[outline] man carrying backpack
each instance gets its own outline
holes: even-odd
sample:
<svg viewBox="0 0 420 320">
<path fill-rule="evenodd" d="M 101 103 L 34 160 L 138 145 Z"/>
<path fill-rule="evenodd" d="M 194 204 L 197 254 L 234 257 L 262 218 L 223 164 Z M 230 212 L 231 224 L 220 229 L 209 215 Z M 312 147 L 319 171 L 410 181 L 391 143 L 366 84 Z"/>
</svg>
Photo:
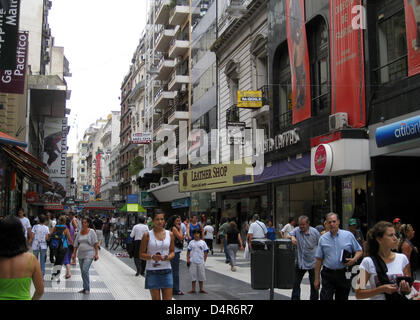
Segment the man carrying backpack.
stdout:
<svg viewBox="0 0 420 320">
<path fill-rule="evenodd" d="M 73 245 L 73 240 L 71 237 L 69 230 L 66 225 L 66 216 L 62 215 L 58 220 L 58 224 L 54 226 L 50 232 L 50 250 L 52 250 L 55 260 L 54 266 L 51 279 L 52 280 L 60 274 L 63 262 L 64 257 L 67 251 L 70 244 Z M 57 281 L 60 281 L 59 277 Z"/>
</svg>

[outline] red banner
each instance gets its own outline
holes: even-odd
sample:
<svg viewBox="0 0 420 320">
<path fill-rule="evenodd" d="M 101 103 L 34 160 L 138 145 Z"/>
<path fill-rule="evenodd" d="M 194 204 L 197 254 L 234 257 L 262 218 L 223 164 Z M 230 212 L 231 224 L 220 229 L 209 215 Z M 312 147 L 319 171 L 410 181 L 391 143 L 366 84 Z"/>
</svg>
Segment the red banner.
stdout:
<svg viewBox="0 0 420 320">
<path fill-rule="evenodd" d="M 292 96 L 293 116 L 293 125 L 311 117 L 311 103 L 310 80 L 309 58 L 306 34 L 305 19 L 305 0 L 286 0 L 287 35 L 291 70 Z"/>
<path fill-rule="evenodd" d="M 27 60 L 27 56 L 29 35 L 28 32 L 19 31 L 17 44 L 16 57 L 16 68 L 13 70 L 0 70 L 0 92 L 4 93 L 17 94 L 24 94 Z M 0 32 L 1 34 L 1 27 Z"/>
<path fill-rule="evenodd" d="M 95 193 L 96 195 L 100 194 L 101 182 L 101 153 L 99 152 L 97 152 L 96 157 L 96 174 L 95 189 Z"/>
<path fill-rule="evenodd" d="M 407 38 L 408 60 L 408 75 L 411 76 L 420 73 L 420 0 L 404 0 L 405 7 L 406 27 Z"/>
<path fill-rule="evenodd" d="M 359 15 L 363 16 L 362 12 L 357 9 L 362 7 L 362 0 L 330 0 L 330 7 L 331 31 L 331 95 L 332 107 L 331 114 L 342 112 L 347 112 L 349 125 L 356 128 L 364 127 L 366 122 L 365 111 L 366 106 L 365 101 L 365 85 L 364 64 L 362 19 L 358 20 Z"/>
</svg>

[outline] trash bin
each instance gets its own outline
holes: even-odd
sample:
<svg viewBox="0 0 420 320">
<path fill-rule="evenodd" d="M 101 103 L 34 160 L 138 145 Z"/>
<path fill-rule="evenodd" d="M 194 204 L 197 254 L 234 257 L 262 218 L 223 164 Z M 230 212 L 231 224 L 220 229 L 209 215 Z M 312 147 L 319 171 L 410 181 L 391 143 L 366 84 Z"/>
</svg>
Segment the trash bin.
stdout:
<svg viewBox="0 0 420 320">
<path fill-rule="evenodd" d="M 272 284 L 272 248 L 272 241 L 267 239 L 263 239 L 259 240 L 252 240 L 250 254 L 251 252 L 251 285 L 252 289 L 263 290 L 270 289 Z"/>
<path fill-rule="evenodd" d="M 292 289 L 293 287 L 295 274 L 296 250 L 292 243 L 290 239 L 277 239 L 274 241 L 275 269 L 275 288 L 284 289 Z"/>
</svg>

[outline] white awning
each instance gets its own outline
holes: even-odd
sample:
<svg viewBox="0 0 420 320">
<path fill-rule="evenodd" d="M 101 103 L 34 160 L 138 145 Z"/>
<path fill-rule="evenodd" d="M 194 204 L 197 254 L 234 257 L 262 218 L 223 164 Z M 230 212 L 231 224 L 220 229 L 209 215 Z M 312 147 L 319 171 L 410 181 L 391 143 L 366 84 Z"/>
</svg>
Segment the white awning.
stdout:
<svg viewBox="0 0 420 320">
<path fill-rule="evenodd" d="M 152 189 L 149 189 L 148 192 L 151 192 L 156 198 L 159 202 L 170 202 L 174 200 L 185 198 L 190 196 L 189 192 L 185 193 L 179 192 L 179 182 L 177 181 L 173 181 L 166 184 L 157 187 Z"/>
</svg>

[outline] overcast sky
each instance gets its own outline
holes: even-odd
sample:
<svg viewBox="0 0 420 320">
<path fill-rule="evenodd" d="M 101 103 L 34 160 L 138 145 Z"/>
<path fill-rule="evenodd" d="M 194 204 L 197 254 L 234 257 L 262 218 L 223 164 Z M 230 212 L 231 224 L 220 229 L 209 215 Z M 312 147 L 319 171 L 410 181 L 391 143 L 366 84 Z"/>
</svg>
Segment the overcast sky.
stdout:
<svg viewBox="0 0 420 320">
<path fill-rule="evenodd" d="M 82 139 L 85 131 L 95 120 L 101 118 L 105 119 L 111 111 L 120 110 L 120 88 L 123 80 L 129 69 L 133 55 L 137 46 L 146 21 L 146 0 L 120 0 L 116 1 L 106 0 L 54 0 L 48 18 L 52 34 L 55 38 L 55 45 L 64 47 L 65 56 L 69 60 L 72 77 L 67 77 L 66 80 L 71 91 L 71 98 L 67 103 L 67 108 L 70 108 L 69 123 L 72 127 L 68 138 L 69 152 L 76 152 L 77 141 Z"/>
</svg>

